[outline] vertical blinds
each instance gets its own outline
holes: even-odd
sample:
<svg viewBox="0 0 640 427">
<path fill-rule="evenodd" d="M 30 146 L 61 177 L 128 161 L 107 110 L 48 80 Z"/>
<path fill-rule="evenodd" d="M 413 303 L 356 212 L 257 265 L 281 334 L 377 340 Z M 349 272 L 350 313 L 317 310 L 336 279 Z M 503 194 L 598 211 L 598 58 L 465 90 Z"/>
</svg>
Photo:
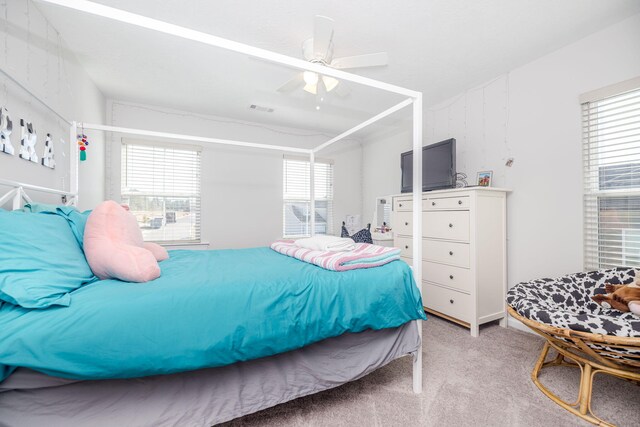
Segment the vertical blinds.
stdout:
<svg viewBox="0 0 640 427">
<path fill-rule="evenodd" d="M 283 161 L 283 236 L 310 236 L 310 161 L 292 157 L 285 157 Z M 330 234 L 333 229 L 333 165 L 328 161 L 315 161 L 315 169 L 314 173 L 316 206 L 315 223 L 316 234 Z"/>
<path fill-rule="evenodd" d="M 146 241 L 165 242 L 200 242 L 200 211 L 201 207 L 200 192 L 200 180 L 201 154 L 198 148 L 186 149 L 160 145 L 150 145 L 139 143 L 123 143 L 122 149 L 121 186 L 121 202 L 129 205 L 131 211 L 136 217 Z"/>
<path fill-rule="evenodd" d="M 589 269 L 608 268 L 619 266 L 640 267 L 640 87 L 630 91 L 588 102 L 582 103 L 584 180 L 584 221 L 585 267 Z"/>
</svg>

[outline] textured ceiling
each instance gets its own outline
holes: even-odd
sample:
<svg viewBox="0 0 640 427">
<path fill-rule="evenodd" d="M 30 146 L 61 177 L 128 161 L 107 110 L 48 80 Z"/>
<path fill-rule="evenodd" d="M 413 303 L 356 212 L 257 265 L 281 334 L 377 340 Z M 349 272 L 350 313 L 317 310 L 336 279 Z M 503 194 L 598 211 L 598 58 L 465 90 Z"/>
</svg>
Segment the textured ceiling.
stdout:
<svg viewBox="0 0 640 427">
<path fill-rule="evenodd" d="M 389 52 L 389 67 L 354 70 L 359 74 L 423 92 L 426 106 L 432 105 L 469 88 L 590 34 L 640 11 L 640 0 L 414 0 L 394 1 L 372 0 L 268 0 L 163 0 L 98 0 L 105 4 L 295 57 L 301 57 L 301 42 L 312 35 L 314 14 L 331 16 L 335 21 L 335 57 L 385 51 Z M 316 98 L 300 90 L 291 94 L 280 94 L 275 89 L 294 75 L 294 71 L 209 47 L 192 43 L 50 5 L 37 3 L 107 97 L 247 120 L 332 132 L 342 131 L 391 106 L 402 98 L 355 85 L 345 99 L 330 95 L 320 111 L 316 110 Z M 276 109 L 273 113 L 257 112 L 248 108 L 253 103 Z"/>
</svg>

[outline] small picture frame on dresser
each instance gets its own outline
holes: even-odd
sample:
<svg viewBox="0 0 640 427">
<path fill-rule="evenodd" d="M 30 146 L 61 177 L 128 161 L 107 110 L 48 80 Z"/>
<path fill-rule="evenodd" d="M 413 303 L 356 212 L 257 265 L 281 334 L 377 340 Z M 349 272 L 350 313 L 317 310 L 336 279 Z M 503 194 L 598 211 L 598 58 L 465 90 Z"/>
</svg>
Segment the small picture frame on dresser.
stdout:
<svg viewBox="0 0 640 427">
<path fill-rule="evenodd" d="M 477 173 L 477 185 L 483 187 L 490 187 L 492 182 L 492 171 L 481 171 Z"/>
</svg>

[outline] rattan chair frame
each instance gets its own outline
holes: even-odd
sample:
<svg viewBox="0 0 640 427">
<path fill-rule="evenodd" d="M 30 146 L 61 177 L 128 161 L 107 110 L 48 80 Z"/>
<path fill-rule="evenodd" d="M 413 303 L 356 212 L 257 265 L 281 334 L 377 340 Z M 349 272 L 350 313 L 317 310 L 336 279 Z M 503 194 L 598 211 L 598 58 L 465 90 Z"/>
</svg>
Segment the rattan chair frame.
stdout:
<svg viewBox="0 0 640 427">
<path fill-rule="evenodd" d="M 509 314 L 546 339 L 545 343 L 531 374 L 531 378 L 535 385 L 548 397 L 558 405 L 577 416 L 596 425 L 607 426 L 614 425 L 596 416 L 591 407 L 591 402 L 593 390 L 593 380 L 596 374 L 605 374 L 631 381 L 640 386 L 640 338 L 614 336 L 590 333 L 559 328 L 526 318 L 517 313 L 512 307 L 508 307 Z M 539 376 L 541 371 L 545 368 L 554 366 L 567 366 L 579 368 L 581 372 L 579 392 L 575 402 L 568 402 L 560 398 L 541 383 Z M 634 350 L 634 355 L 623 355 L 604 349 L 593 348 L 594 345 L 615 349 Z M 552 347 L 557 353 L 556 357 L 550 360 L 546 360 Z"/>
</svg>

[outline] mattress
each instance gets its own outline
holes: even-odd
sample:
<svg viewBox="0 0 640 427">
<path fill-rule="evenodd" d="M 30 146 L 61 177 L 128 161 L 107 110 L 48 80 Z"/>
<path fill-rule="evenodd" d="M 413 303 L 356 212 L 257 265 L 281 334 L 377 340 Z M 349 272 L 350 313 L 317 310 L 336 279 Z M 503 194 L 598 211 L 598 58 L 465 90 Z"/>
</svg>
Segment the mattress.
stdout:
<svg viewBox="0 0 640 427">
<path fill-rule="evenodd" d="M 45 425 L 49 427 L 99 426 L 209 426 L 236 418 L 299 397 L 335 387 L 363 376 L 399 357 L 414 353 L 421 347 L 416 322 L 409 322 L 397 328 L 349 333 L 282 354 L 227 366 L 174 374 L 134 379 L 79 381 L 52 377 L 26 369 L 20 369 L 0 385 L 0 427 L 25 427 Z M 407 391 L 411 386 L 411 372 L 407 371 Z"/>
<path fill-rule="evenodd" d="M 103 280 L 86 285 L 71 293 L 71 306 L 29 310 L 7 304 L 0 305 L 0 381 L 9 376 L 16 367 L 24 367 L 57 377 L 76 379 L 134 378 L 222 366 L 285 352 L 346 333 L 397 327 L 411 320 L 425 318 L 419 293 L 408 265 L 400 260 L 375 268 L 342 272 L 329 271 L 278 253 L 266 247 L 236 250 L 194 251 L 170 251 L 171 258 L 160 263 L 162 276 L 148 283 L 130 283 L 113 280 Z"/>
</svg>

